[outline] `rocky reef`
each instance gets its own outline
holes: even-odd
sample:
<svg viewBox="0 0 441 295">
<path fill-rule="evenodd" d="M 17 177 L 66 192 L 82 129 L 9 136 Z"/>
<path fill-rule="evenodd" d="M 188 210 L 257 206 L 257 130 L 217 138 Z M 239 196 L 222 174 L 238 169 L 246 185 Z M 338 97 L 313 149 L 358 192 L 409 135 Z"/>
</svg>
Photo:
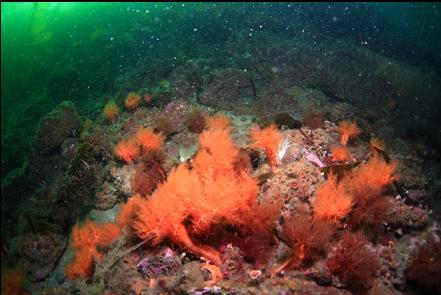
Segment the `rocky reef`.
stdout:
<svg viewBox="0 0 441 295">
<path fill-rule="evenodd" d="M 415 108 L 429 120 L 435 92 L 439 93 L 439 77 L 398 63 L 358 47 L 325 42 L 313 48 L 300 39 L 285 40 L 261 33 L 251 42 L 243 40 L 245 34 L 237 34 L 235 41 L 243 45 L 236 48 L 233 41 L 226 48 L 238 63 L 216 68 L 210 59 L 194 60 L 174 69 L 170 75 L 153 86 L 121 90 L 111 101 L 112 111 L 110 118 L 108 106 L 92 120 L 81 118 L 72 102 L 62 102 L 40 121 L 24 167 L 11 172 L 2 184 L 2 292 L 57 294 L 405 294 L 440 292 L 440 249 L 439 166 L 427 164 L 432 152 L 430 142 L 403 140 L 403 128 L 412 128 L 408 114 Z M 427 129 L 436 143 L 436 130 L 421 123 L 416 130 Z"/>
</svg>

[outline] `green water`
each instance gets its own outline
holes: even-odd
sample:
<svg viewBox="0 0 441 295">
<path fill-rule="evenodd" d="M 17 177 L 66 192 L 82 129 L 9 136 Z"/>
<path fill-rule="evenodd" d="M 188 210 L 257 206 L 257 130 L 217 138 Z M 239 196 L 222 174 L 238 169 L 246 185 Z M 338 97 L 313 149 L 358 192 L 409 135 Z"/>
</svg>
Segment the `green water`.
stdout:
<svg viewBox="0 0 441 295">
<path fill-rule="evenodd" d="M 348 40 L 354 44 L 411 64 L 429 68 L 439 72 L 441 47 L 440 8 L 439 4 L 380 4 L 268 3 L 2 3 L 1 18 L 2 23 L 1 40 L 2 79 L 1 104 L 2 178 L 10 170 L 21 165 L 38 120 L 58 103 L 64 100 L 72 100 L 83 116 L 96 117 L 108 98 L 125 91 L 154 86 L 162 79 L 167 79 L 172 70 L 195 58 L 209 59 L 219 68 L 236 65 L 238 57 L 232 48 L 239 35 L 244 35 L 251 43 L 255 35 L 265 32 L 288 40 L 293 37 L 302 37 L 314 46 L 327 39 Z"/>
</svg>

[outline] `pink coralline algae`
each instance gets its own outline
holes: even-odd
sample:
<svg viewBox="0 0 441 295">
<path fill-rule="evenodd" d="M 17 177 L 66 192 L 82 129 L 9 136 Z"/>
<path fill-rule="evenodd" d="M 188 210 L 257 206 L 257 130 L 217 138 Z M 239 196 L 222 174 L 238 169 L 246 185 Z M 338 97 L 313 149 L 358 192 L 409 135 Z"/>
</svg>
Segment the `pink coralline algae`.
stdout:
<svg viewBox="0 0 441 295">
<path fill-rule="evenodd" d="M 305 158 L 310 162 L 321 168 L 325 166 L 323 162 L 321 161 L 317 155 L 311 152 L 306 149 L 304 149 Z"/>
<path fill-rule="evenodd" d="M 176 256 L 170 248 L 167 248 L 159 255 L 151 257 L 146 257 L 141 260 L 137 265 L 138 272 L 142 273 L 151 278 L 155 278 L 161 275 L 172 275 L 177 273 L 181 268 L 180 258 Z"/>
</svg>

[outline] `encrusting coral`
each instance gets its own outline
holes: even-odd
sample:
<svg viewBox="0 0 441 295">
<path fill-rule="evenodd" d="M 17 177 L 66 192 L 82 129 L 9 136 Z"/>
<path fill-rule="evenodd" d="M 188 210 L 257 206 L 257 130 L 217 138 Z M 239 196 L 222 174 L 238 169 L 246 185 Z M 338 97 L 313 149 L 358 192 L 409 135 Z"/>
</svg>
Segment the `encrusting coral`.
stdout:
<svg viewBox="0 0 441 295">
<path fill-rule="evenodd" d="M 269 163 L 272 168 L 277 167 L 278 162 L 277 157 L 277 152 L 280 144 L 282 140 L 282 134 L 277 128 L 275 124 L 271 124 L 271 125 L 264 129 L 260 129 L 259 127 L 256 127 L 251 130 L 251 136 L 253 143 L 253 147 L 257 148 L 264 149 Z"/>
<path fill-rule="evenodd" d="M 343 145 L 347 145 L 348 141 L 352 138 L 360 134 L 362 132 L 361 131 L 355 122 L 347 121 L 343 121 L 339 123 L 338 127 L 338 131 L 340 135 L 339 139 L 341 144 Z"/>
<path fill-rule="evenodd" d="M 246 170 L 238 172 L 234 170 L 234 161 L 239 152 L 233 143 L 227 130 L 216 130 L 208 129 L 201 134 L 199 138 L 201 147 L 193 162 L 192 170 L 187 164 L 182 163 L 170 172 L 165 183 L 160 184 L 152 196 L 147 199 L 137 196 L 132 197 L 119 213 L 117 220 L 120 225 L 128 225 L 140 239 L 151 239 L 154 245 L 158 244 L 166 237 L 176 244 L 208 259 L 217 265 L 221 264 L 221 258 L 219 253 L 211 247 L 195 244 L 190 236 L 193 235 L 202 236 L 210 231 L 213 224 L 224 222 L 239 227 L 244 226 L 243 215 L 250 211 L 256 199 L 259 188 L 255 179 Z"/>
</svg>

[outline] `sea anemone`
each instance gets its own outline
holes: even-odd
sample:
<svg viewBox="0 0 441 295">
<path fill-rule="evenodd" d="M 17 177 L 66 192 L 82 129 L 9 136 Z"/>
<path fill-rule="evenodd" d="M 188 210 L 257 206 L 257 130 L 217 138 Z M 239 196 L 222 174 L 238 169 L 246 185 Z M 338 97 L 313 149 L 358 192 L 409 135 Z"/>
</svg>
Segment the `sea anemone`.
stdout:
<svg viewBox="0 0 441 295">
<path fill-rule="evenodd" d="M 216 177 L 234 172 L 234 164 L 239 153 L 234 144 L 227 130 L 213 129 L 206 129 L 199 137 L 200 149 L 193 161 L 193 167 L 195 167 L 197 171 L 215 177 Z"/>
<path fill-rule="evenodd" d="M 111 100 L 106 104 L 106 105 L 103 111 L 104 117 L 108 120 L 112 122 L 113 122 L 118 118 L 119 114 L 119 108 L 115 101 Z"/>
<path fill-rule="evenodd" d="M 120 232 L 118 226 L 114 224 L 110 223 L 106 223 L 98 224 L 89 220 L 88 219 L 81 227 L 77 224 L 73 227 L 72 232 L 72 237 L 71 246 L 73 249 L 88 248 L 93 248 L 98 246 L 103 247 L 105 246 L 118 236 Z M 97 249 L 92 250 L 96 251 Z"/>
<path fill-rule="evenodd" d="M 338 125 L 338 129 L 340 136 L 340 142 L 342 145 L 346 145 L 350 139 L 360 134 L 362 132 L 361 131 L 357 125 L 356 122 L 347 121 L 343 121 Z"/>
<path fill-rule="evenodd" d="M 94 254 L 87 248 L 76 251 L 74 260 L 67 264 L 65 268 L 65 274 L 68 278 L 73 279 L 83 277 L 90 277 L 93 273 Z M 98 258 L 99 254 L 95 254 Z"/>
<path fill-rule="evenodd" d="M 140 102 L 141 98 L 136 92 L 130 92 L 127 96 L 125 100 L 125 107 L 129 110 L 135 110 L 138 106 Z"/>
<path fill-rule="evenodd" d="M 129 226 L 134 222 L 135 212 L 139 212 L 139 207 L 144 203 L 145 199 L 139 194 L 134 194 L 133 196 L 128 199 L 127 203 L 124 204 L 119 212 L 116 218 L 116 222 L 120 228 L 124 227 Z"/>
<path fill-rule="evenodd" d="M 261 276 L 262 272 L 263 271 L 257 270 L 250 270 L 248 274 L 249 274 L 249 276 L 252 280 L 256 280 Z"/>
</svg>

